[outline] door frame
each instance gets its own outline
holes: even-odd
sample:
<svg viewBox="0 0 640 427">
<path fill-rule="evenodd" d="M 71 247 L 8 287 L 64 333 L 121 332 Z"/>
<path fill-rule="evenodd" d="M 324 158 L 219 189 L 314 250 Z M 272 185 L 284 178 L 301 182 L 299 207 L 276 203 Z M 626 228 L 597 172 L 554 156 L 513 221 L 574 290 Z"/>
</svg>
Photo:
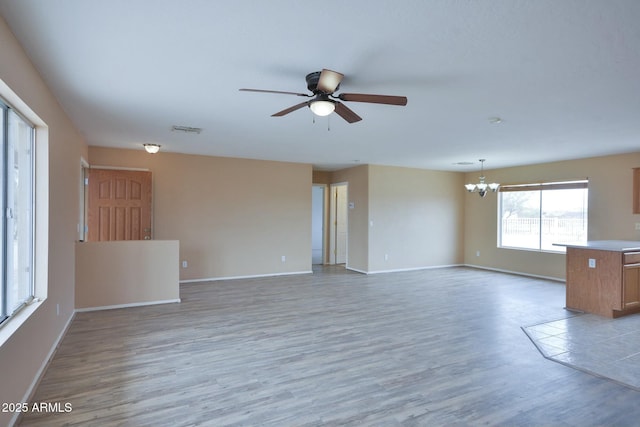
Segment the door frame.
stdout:
<svg viewBox="0 0 640 427">
<path fill-rule="evenodd" d="M 322 196 L 322 204 L 321 209 L 322 217 L 321 221 L 322 227 L 321 231 L 322 245 L 322 260 L 321 262 L 323 265 L 328 263 L 327 253 L 328 243 L 328 217 L 327 213 L 328 211 L 327 204 L 329 197 L 328 185 L 324 184 L 312 184 L 312 192 L 314 187 L 322 188 L 323 191 Z M 312 265 L 313 263 L 313 236 L 314 231 L 313 219 L 312 221 Z M 314 207 L 312 198 L 312 216 Z"/>
<path fill-rule="evenodd" d="M 80 172 L 79 195 L 80 202 L 79 211 L 79 216 L 77 228 L 78 236 L 78 242 L 85 242 L 88 231 L 88 227 L 87 223 L 88 219 L 88 170 L 90 167 L 89 163 L 81 156 L 80 163 Z"/>
<path fill-rule="evenodd" d="M 330 183 L 329 200 L 329 260 L 328 264 L 337 265 L 337 254 L 336 250 L 337 242 L 337 231 L 336 222 L 338 209 L 341 207 L 337 205 L 337 187 L 344 187 L 345 191 L 345 202 L 344 211 L 346 212 L 345 219 L 345 228 L 346 232 L 345 241 L 345 265 L 348 265 L 348 242 L 349 238 L 348 217 L 348 182 Z"/>
</svg>

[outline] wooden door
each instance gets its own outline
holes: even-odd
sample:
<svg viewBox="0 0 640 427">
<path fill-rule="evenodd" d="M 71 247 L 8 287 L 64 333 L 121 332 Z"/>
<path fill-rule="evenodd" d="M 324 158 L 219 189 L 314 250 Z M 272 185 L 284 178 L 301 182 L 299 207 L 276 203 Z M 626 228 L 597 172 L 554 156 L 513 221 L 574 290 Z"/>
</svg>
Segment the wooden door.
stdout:
<svg viewBox="0 0 640 427">
<path fill-rule="evenodd" d="M 147 240 L 152 238 L 151 219 L 151 172 L 145 171 L 112 170 L 102 169 L 90 169 L 88 175 L 88 229 L 87 240 L 91 242 L 102 241 L 131 240 Z"/>
<path fill-rule="evenodd" d="M 632 264 L 623 266 L 623 309 L 631 308 L 640 305 L 640 264 Z"/>
</svg>

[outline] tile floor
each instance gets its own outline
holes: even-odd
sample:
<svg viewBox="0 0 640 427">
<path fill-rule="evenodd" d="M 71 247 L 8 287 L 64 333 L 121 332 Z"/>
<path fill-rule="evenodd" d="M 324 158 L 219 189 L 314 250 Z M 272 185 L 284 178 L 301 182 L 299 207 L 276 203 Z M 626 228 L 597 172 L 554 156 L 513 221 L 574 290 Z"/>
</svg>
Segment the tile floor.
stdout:
<svg viewBox="0 0 640 427">
<path fill-rule="evenodd" d="M 636 390 L 640 391 L 640 314 L 633 315 L 615 319 L 610 319 L 590 314 L 577 314 L 574 316 L 522 328 L 544 357 L 573 368 L 598 376 L 607 378 Z"/>
</svg>

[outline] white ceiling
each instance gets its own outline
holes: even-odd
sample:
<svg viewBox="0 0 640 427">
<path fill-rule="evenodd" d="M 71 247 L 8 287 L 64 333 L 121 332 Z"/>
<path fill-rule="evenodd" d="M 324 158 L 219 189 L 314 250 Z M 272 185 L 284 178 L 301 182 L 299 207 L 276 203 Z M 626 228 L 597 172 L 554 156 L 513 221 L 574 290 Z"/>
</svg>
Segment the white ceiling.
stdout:
<svg viewBox="0 0 640 427">
<path fill-rule="evenodd" d="M 486 169 L 627 152 L 640 151 L 640 0 L 382 0 L 320 1 L 279 0 L 263 1 L 163 0 L 0 0 L 0 11 L 65 110 L 90 145 L 142 149 L 142 143 L 161 143 L 162 151 L 302 162 L 326 169 L 369 163 L 455 171 L 478 170 L 480 158 L 487 158 Z M 407 107 L 354 103 L 346 104 L 364 119 L 351 125 L 336 115 L 315 119 L 307 107 L 277 119 L 269 115 L 305 100 L 295 96 L 240 92 L 239 87 L 306 92 L 305 74 L 326 68 L 346 74 L 339 91 L 408 96 Z M 173 124 L 204 128 L 199 136 L 170 131 Z M 496 116 L 502 119 L 500 124 L 490 123 Z M 475 162 L 469 166 L 455 165 L 459 162 Z"/>
</svg>

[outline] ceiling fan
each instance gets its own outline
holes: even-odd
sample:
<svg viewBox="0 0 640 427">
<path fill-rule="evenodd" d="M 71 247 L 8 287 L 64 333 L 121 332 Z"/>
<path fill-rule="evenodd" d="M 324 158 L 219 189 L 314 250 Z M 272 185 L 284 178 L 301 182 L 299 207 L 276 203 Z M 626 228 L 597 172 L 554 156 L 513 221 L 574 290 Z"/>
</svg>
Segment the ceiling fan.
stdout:
<svg viewBox="0 0 640 427">
<path fill-rule="evenodd" d="M 312 72 L 306 76 L 307 87 L 312 94 L 281 91 L 242 88 L 241 91 L 282 94 L 294 95 L 298 96 L 307 97 L 312 99 L 298 104 L 273 114 L 272 117 L 280 117 L 307 106 L 317 115 L 322 116 L 326 116 L 335 111 L 341 117 L 349 123 L 354 123 L 363 119 L 339 101 L 373 103 L 403 106 L 407 104 L 407 98 L 403 96 L 398 96 L 352 93 L 341 93 L 335 96 L 335 92 L 339 89 L 340 84 L 344 77 L 344 75 L 335 71 L 324 69 L 320 72 Z"/>
</svg>

